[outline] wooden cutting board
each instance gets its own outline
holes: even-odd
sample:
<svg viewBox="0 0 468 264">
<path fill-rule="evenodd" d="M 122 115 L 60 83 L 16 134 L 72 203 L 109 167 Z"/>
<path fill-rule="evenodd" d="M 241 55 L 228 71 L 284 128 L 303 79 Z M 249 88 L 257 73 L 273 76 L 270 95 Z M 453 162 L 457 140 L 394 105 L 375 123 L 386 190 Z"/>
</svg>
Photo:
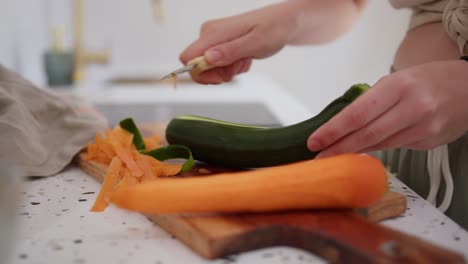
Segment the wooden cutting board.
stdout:
<svg viewBox="0 0 468 264">
<path fill-rule="evenodd" d="M 416 238 L 377 224 L 378 221 L 398 216 L 406 210 L 406 197 L 396 192 L 388 192 L 381 201 L 370 207 L 357 210 L 323 210 L 291 211 L 255 214 L 251 213 L 239 214 L 196 214 L 174 215 L 145 215 L 152 221 L 184 243 L 201 256 L 212 259 L 228 255 L 266 247 L 283 245 L 302 248 L 320 256 L 332 262 L 371 263 L 465 263 L 463 257 Z M 106 169 L 105 165 L 86 160 L 83 152 L 77 156 L 76 161 L 80 168 L 99 182 L 103 181 Z M 192 174 L 183 176 L 196 176 L 198 169 L 205 168 L 216 174 L 224 169 L 209 167 L 205 165 L 198 165 Z"/>
<path fill-rule="evenodd" d="M 465 263 L 463 257 L 419 239 L 385 227 L 376 222 L 398 216 L 406 210 L 406 197 L 398 193 L 388 192 L 381 201 L 370 207 L 356 210 L 319 210 L 288 211 L 271 213 L 215 214 L 198 214 L 146 215 L 146 217 L 177 238 L 201 256 L 212 259 L 228 255 L 271 246 L 290 246 L 307 250 L 332 262 L 369 263 Z M 80 153 L 75 160 L 81 169 L 101 183 L 104 178 L 106 169 L 105 165 L 85 160 L 85 153 Z M 197 164 L 195 169 L 181 176 L 208 175 L 198 169 L 206 169 L 213 174 L 228 171 L 222 168 L 216 168 L 201 164 Z M 139 126 L 142 134 L 163 133 L 165 124 L 146 124 Z"/>
</svg>

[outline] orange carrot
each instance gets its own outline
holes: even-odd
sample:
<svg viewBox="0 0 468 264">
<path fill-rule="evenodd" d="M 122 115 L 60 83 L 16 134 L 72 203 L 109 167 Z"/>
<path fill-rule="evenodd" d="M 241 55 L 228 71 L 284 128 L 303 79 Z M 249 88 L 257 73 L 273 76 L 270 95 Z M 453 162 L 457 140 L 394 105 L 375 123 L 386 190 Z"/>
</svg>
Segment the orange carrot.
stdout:
<svg viewBox="0 0 468 264">
<path fill-rule="evenodd" d="M 160 161 L 152 157 L 147 155 L 143 155 L 147 160 L 150 164 L 150 166 L 153 168 L 158 167 L 160 166 L 164 164 Z"/>
<path fill-rule="evenodd" d="M 118 157 L 114 157 L 111 162 L 108 169 L 101 189 L 96 200 L 95 201 L 91 211 L 96 212 L 100 212 L 104 210 L 107 206 L 110 195 L 113 191 L 119 176 L 120 169 L 122 168 L 122 161 Z"/>
<path fill-rule="evenodd" d="M 122 180 L 121 180 L 116 188 L 118 188 L 126 186 L 131 186 L 135 184 L 139 183 L 137 178 L 132 175 L 130 170 L 127 168 L 120 170 L 124 173 L 123 174 Z"/>
<path fill-rule="evenodd" d="M 137 177 L 141 177 L 143 174 L 142 170 L 139 168 L 129 151 L 119 145 L 114 145 L 114 149 L 117 155 L 125 164 L 132 172 L 133 175 Z"/>
<path fill-rule="evenodd" d="M 133 134 L 121 128 L 119 127 L 121 126 L 116 126 L 112 131 L 110 135 L 110 141 L 112 142 L 113 146 L 118 145 L 125 148 L 129 148 L 136 149 L 133 145 L 132 143 L 133 139 Z"/>
<path fill-rule="evenodd" d="M 162 146 L 162 142 L 157 135 L 152 136 L 154 137 L 146 137 L 143 139 L 146 147 L 145 150 L 148 151 L 158 148 Z"/>
<path fill-rule="evenodd" d="M 96 134 L 95 139 L 96 144 L 99 149 L 104 152 L 109 159 L 112 159 L 115 155 L 115 153 L 113 149 L 111 144 L 107 142 L 103 139 L 101 137 L 99 134 Z"/>
<path fill-rule="evenodd" d="M 139 158 L 145 159 L 152 173 L 153 176 L 154 174 L 154 179 L 156 179 L 158 177 L 162 176 L 162 170 L 159 168 L 165 166 L 166 164 L 150 156 L 140 154 Z"/>
<path fill-rule="evenodd" d="M 178 79 L 176 74 L 173 74 L 172 77 L 173 88 L 175 89 L 177 86 Z"/>
<path fill-rule="evenodd" d="M 87 145 L 87 152 L 86 159 L 88 160 L 92 160 L 96 158 L 98 150 L 97 145 L 90 143 L 88 144 Z"/>
<path fill-rule="evenodd" d="M 135 160 L 138 166 L 142 170 L 143 174 L 140 180 L 142 182 L 154 181 L 156 178 L 152 170 L 151 165 L 148 161 L 144 156 L 144 155 L 139 154 L 136 158 Z"/>
<path fill-rule="evenodd" d="M 111 130 L 109 129 L 95 135 L 95 142 L 87 144 L 87 152 L 86 159 L 90 161 L 99 163 L 107 166 L 106 178 L 99 194 L 91 210 L 95 212 L 103 211 L 107 207 L 109 198 L 116 188 L 130 187 L 145 182 L 149 182 L 157 180 L 160 176 L 171 176 L 180 172 L 182 165 L 176 164 L 166 164 L 150 156 L 139 153 L 133 143 L 133 134 L 118 126 Z M 151 136 L 144 138 L 147 148 L 148 147 L 152 150 L 161 147 L 163 142 L 159 136 L 155 134 Z M 116 165 L 117 162 L 121 165 Z"/>
<path fill-rule="evenodd" d="M 109 164 L 111 162 L 112 158 L 108 156 L 101 150 L 100 150 L 96 153 L 96 157 L 95 160 L 100 163 L 105 164 Z"/>
<path fill-rule="evenodd" d="M 378 201 L 387 190 L 387 180 L 385 168 L 379 160 L 371 156 L 356 154 L 346 154 L 333 157 L 300 162 L 286 165 L 236 173 L 226 173 L 210 176 L 185 178 L 162 179 L 157 181 L 119 188 L 112 194 L 111 201 L 120 207 L 146 213 L 214 212 L 261 211 L 314 208 L 360 208 L 369 206 Z"/>
<path fill-rule="evenodd" d="M 178 164 L 162 163 L 162 165 L 158 167 L 158 169 L 161 177 L 162 176 L 172 176 L 177 174 L 181 171 L 182 167 L 183 164 Z"/>
<path fill-rule="evenodd" d="M 104 132 L 104 137 L 110 139 L 108 138 L 112 138 L 111 137 L 112 130 L 111 130 L 108 128 L 106 128 Z"/>
</svg>

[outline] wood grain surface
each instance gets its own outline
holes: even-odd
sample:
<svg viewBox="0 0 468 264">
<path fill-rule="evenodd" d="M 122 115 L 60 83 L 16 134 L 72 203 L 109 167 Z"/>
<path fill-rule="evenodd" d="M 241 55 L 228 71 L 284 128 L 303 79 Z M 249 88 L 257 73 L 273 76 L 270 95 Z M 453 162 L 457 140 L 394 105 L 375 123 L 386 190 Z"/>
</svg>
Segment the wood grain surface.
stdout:
<svg viewBox="0 0 468 264">
<path fill-rule="evenodd" d="M 368 208 L 363 208 L 355 210 L 314 210 L 288 211 L 268 213 L 206 214 L 180 214 L 146 215 L 146 217 L 174 236 L 200 255 L 206 258 L 212 259 L 228 255 L 271 246 L 290 246 L 304 249 L 322 257 L 333 263 L 465 263 L 464 257 L 412 236 L 407 235 L 378 224 L 382 220 L 398 216 L 406 210 L 406 196 L 393 192 L 388 192 L 381 201 Z M 81 169 L 99 182 L 103 181 L 107 169 L 105 165 L 86 160 L 84 151 L 75 157 L 75 161 Z M 212 174 L 229 171 L 228 170 L 197 163 L 196 168 L 189 173 L 185 173 L 179 177 L 195 177 L 199 175 L 206 175 L 206 169 Z M 138 125 L 143 135 L 158 133 L 163 139 L 165 124 L 146 123 Z"/>
<path fill-rule="evenodd" d="M 378 221 L 397 216 L 404 212 L 406 208 L 406 200 L 403 195 L 389 191 L 381 201 L 370 207 L 357 210 L 324 210 L 290 211 L 254 214 L 214 214 L 145 215 L 152 221 L 176 237 L 201 256 L 212 259 L 228 255 L 266 247 L 282 245 L 302 248 L 320 256 L 332 262 L 343 263 L 465 263 L 463 257 L 419 239 L 379 225 Z M 107 170 L 105 165 L 86 160 L 83 153 L 77 156 L 76 161 L 80 168 L 101 183 Z M 223 168 L 213 168 L 206 165 L 196 165 L 200 168 L 209 169 L 212 173 L 223 172 Z M 197 167 L 192 174 L 183 176 L 197 176 Z"/>
</svg>

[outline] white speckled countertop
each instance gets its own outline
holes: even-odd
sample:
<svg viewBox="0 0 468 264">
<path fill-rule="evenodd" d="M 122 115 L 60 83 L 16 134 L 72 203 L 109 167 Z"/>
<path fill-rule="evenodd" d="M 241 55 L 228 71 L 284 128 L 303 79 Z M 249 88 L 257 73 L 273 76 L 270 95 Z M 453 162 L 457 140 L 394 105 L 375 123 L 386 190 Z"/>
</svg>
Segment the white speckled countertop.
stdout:
<svg viewBox="0 0 468 264">
<path fill-rule="evenodd" d="M 83 264 L 88 263 L 139 263 L 143 264 L 200 263 L 318 263 L 324 262 L 315 256 L 302 250 L 285 247 L 273 247 L 235 255 L 213 261 L 208 261 L 198 256 L 183 244 L 138 213 L 134 213 L 122 210 L 111 205 L 104 213 L 88 212 L 101 186 L 95 180 L 75 167 L 70 167 L 57 176 L 25 182 L 22 193 L 22 202 L 17 217 L 19 235 L 18 242 L 11 255 L 9 263 L 32 263 L 36 264 L 65 263 Z M 430 241 L 444 247 L 463 253 L 468 257 L 468 233 L 457 225 L 396 179 L 392 178 L 390 184 L 392 189 L 405 194 L 408 199 L 408 207 L 406 213 L 397 218 L 384 221 L 383 224 Z"/>
<path fill-rule="evenodd" d="M 37 264 L 64 263 L 82 264 L 87 263 L 137 263 L 146 264 L 197 263 L 319 263 L 324 262 L 319 258 L 302 250 L 285 247 L 273 247 L 235 255 L 212 261 L 208 261 L 198 256 L 183 244 L 138 213 L 128 212 L 111 206 L 103 213 L 91 213 L 89 210 L 101 186 L 95 180 L 74 166 L 70 166 L 57 176 L 28 181 L 23 184 L 21 194 L 22 198 L 17 216 L 17 238 L 8 261 L 0 255 L 0 262 L 8 264 L 25 263 Z M 439 245 L 464 254 L 468 259 L 468 233 L 408 188 L 397 179 L 391 177 L 390 182 L 391 189 L 407 195 L 408 207 L 403 216 L 381 222 L 385 225 L 419 237 Z M 240 102 L 260 100 L 267 105 L 283 124 L 290 124 L 307 118 L 310 114 L 305 108 L 266 79 L 250 77 L 249 82 L 255 81 L 256 90 L 250 90 L 247 97 L 245 88 L 239 88 L 240 92 L 226 92 L 213 95 L 217 101 L 236 101 Z M 95 97 L 88 96 L 86 91 L 82 90 L 77 93 L 94 102 L 112 101 L 122 103 L 145 100 L 166 102 L 176 99 L 170 95 L 171 91 L 161 91 L 157 96 L 145 87 L 138 93 L 115 92 L 103 91 L 97 94 L 91 90 Z M 193 91 L 189 90 L 176 97 L 182 101 L 187 99 L 205 101 L 203 90 Z"/>
</svg>

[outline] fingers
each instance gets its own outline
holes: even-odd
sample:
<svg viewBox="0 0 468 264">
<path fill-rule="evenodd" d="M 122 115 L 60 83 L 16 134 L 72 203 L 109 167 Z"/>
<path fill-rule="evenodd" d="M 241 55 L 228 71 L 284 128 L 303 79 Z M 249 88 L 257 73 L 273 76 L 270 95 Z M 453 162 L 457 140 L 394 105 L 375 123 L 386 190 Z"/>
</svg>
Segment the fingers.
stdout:
<svg viewBox="0 0 468 264">
<path fill-rule="evenodd" d="M 416 139 L 411 137 L 415 134 L 410 134 L 414 131 L 414 127 L 410 127 L 398 132 L 382 141 L 376 144 L 369 146 L 366 147 L 359 151 L 363 153 L 380 150 L 387 149 L 402 147 L 403 145 L 407 145 L 408 142 L 415 141 Z"/>
<path fill-rule="evenodd" d="M 386 149 L 403 147 L 415 150 L 428 150 L 433 148 L 441 144 L 446 141 L 450 141 L 444 135 L 436 139 L 439 132 L 435 131 L 434 126 L 432 123 L 425 120 L 414 124 L 409 127 L 398 132 L 375 145 L 369 146 L 360 151 L 362 152 L 366 152 Z"/>
<path fill-rule="evenodd" d="M 257 54 L 260 53 L 259 49 L 262 49 L 263 46 L 259 44 L 258 36 L 254 32 L 250 32 L 245 35 L 239 38 L 221 44 L 216 46 L 212 47 L 205 52 L 204 55 L 208 63 L 217 67 L 222 66 L 230 65 L 239 60 L 248 58 L 257 57 Z"/>
<path fill-rule="evenodd" d="M 329 147 L 323 150 L 318 156 L 323 157 L 350 152 L 359 152 L 372 146 L 377 146 L 400 131 L 406 130 L 410 126 L 415 123 L 413 121 L 419 117 L 411 115 L 412 105 L 404 101 L 403 102 L 398 103 L 381 115 L 367 125 L 347 135 Z M 400 143 L 399 141 L 390 143 Z"/>
<path fill-rule="evenodd" d="M 220 74 L 221 68 L 217 68 L 209 70 L 197 75 L 197 74 L 190 73 L 192 80 L 198 83 L 203 84 L 219 84 L 223 83 L 223 79 Z"/>
<path fill-rule="evenodd" d="M 382 115 L 399 102 L 400 98 L 400 93 L 394 89 L 391 91 L 386 91 L 383 89 L 392 89 L 393 87 L 386 84 L 387 81 L 384 78 L 371 89 L 355 101 L 314 132 L 309 138 L 307 143 L 308 147 L 311 151 L 317 151 L 325 149 L 336 143 L 341 139 L 350 134 L 364 127 Z M 371 133 L 376 140 L 380 137 L 372 131 L 364 131 L 361 137 Z M 348 141 L 340 144 L 351 144 Z M 340 148 L 345 146 L 347 145 L 342 145 Z M 380 132 L 380 127 L 378 131 Z M 395 117 L 387 117 L 391 118 Z"/>
<path fill-rule="evenodd" d="M 228 18 L 224 20 L 214 21 L 209 21 L 203 24 L 200 33 L 200 37 L 186 48 L 180 55 L 180 60 L 185 64 L 190 60 L 201 55 L 205 55 L 209 63 L 216 66 L 226 66 L 239 59 L 226 61 L 223 65 L 224 58 L 222 56 L 230 53 L 229 46 L 228 48 L 222 47 L 222 50 L 210 49 L 213 47 L 239 39 L 250 32 L 253 26 L 246 23 L 245 25 L 237 23 L 233 24 Z"/>
<path fill-rule="evenodd" d="M 194 74 L 191 74 L 192 79 L 196 82 L 203 84 L 220 84 L 224 82 L 228 82 L 232 80 L 235 75 L 248 71 L 252 62 L 251 59 L 245 59 L 234 63 L 234 64 L 228 66 L 215 68 L 204 72 L 198 75 Z"/>
<path fill-rule="evenodd" d="M 255 37 L 249 35 L 252 27 L 235 25 L 232 31 L 227 30 L 224 28 L 219 28 L 220 24 L 230 23 L 229 20 L 225 21 L 222 20 L 205 23 L 202 27 L 200 37 L 182 52 L 179 59 L 185 64 L 190 60 L 199 56 L 204 55 L 207 62 L 212 65 L 217 67 L 197 75 L 191 74 L 192 79 L 196 82 L 203 84 L 219 84 L 231 81 L 234 76 L 241 73 L 246 72 L 250 69 L 252 62 L 251 56 L 247 55 L 254 49 L 245 47 L 252 47 L 252 42 Z M 227 28 L 232 26 L 225 25 Z"/>
<path fill-rule="evenodd" d="M 208 45 L 209 44 L 203 41 L 199 38 L 193 42 L 186 48 L 185 48 L 179 56 L 179 60 L 185 65 L 192 59 L 197 57 L 204 53 L 203 52 L 207 48 L 203 49 L 204 45 Z"/>
<path fill-rule="evenodd" d="M 199 38 L 187 47 L 180 55 L 180 59 L 185 65 L 192 59 L 203 55 L 207 63 L 216 68 L 196 76 L 192 74 L 193 80 L 199 83 L 206 84 L 217 84 L 231 80 L 237 74 L 246 72 L 250 69 L 252 62 L 252 58 L 264 58 L 272 55 L 280 50 L 286 43 L 290 34 L 291 29 L 283 23 L 278 22 L 277 15 L 284 11 L 275 6 L 275 8 L 271 8 L 262 9 L 235 16 L 209 21 L 203 24 L 201 29 Z M 248 61 L 239 62 L 246 59 Z"/>
<path fill-rule="evenodd" d="M 466 105 L 466 101 L 456 94 L 450 97 L 454 100 L 449 100 L 445 95 L 450 94 L 440 92 L 442 87 L 451 87 L 455 86 L 447 83 L 446 75 L 437 76 L 441 70 L 437 67 L 438 63 L 434 63 L 410 68 L 385 77 L 372 88 L 311 135 L 308 142 L 308 147 L 313 151 L 323 150 L 317 157 L 323 157 L 348 152 L 366 152 L 385 149 L 403 147 L 415 150 L 428 150 L 456 139 L 466 132 L 466 127 L 457 124 L 466 124 L 466 118 L 456 114 L 454 107 Z"/>
<path fill-rule="evenodd" d="M 243 66 L 241 68 L 239 73 L 244 73 L 249 71 L 252 64 L 252 59 L 245 59 L 244 62 Z"/>
</svg>

